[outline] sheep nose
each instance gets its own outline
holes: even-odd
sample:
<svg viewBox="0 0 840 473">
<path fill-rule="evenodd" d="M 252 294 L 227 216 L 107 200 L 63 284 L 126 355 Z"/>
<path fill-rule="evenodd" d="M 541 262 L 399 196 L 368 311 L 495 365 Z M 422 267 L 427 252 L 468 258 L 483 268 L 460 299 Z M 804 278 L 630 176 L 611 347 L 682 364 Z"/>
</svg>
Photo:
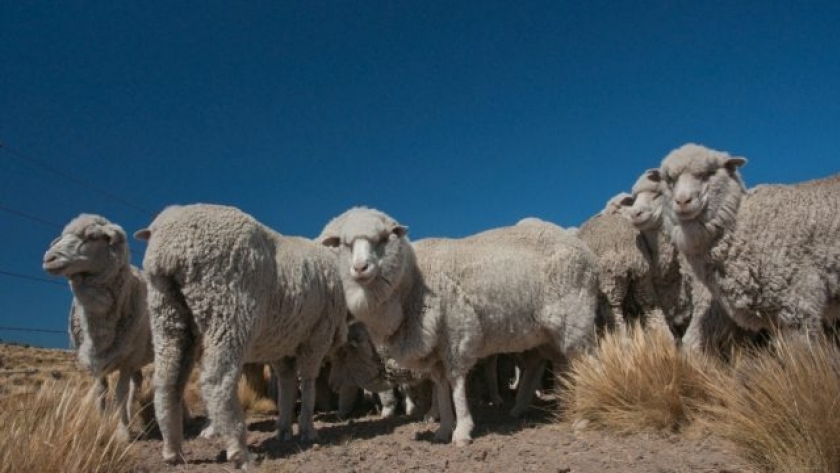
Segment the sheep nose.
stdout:
<svg viewBox="0 0 840 473">
<path fill-rule="evenodd" d="M 370 267 L 369 263 L 365 261 L 366 262 L 362 262 L 356 263 L 354 264 L 353 268 L 356 273 L 364 273 Z"/>
<path fill-rule="evenodd" d="M 689 196 L 681 197 L 675 197 L 675 202 L 678 206 L 683 207 L 690 204 L 692 200 L 692 198 L 689 194 Z"/>
</svg>

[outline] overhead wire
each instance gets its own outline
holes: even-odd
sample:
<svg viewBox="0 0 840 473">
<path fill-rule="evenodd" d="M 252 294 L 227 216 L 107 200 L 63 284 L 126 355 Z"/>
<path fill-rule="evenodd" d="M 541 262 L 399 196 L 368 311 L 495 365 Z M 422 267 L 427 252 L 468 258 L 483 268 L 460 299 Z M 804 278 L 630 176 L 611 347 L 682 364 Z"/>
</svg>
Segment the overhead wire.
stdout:
<svg viewBox="0 0 840 473">
<path fill-rule="evenodd" d="M 0 141 L 0 150 L 4 151 L 20 162 L 36 166 L 53 174 L 61 177 L 77 185 L 97 193 L 121 204 L 124 206 L 145 214 L 154 216 L 155 213 L 143 207 L 130 202 L 111 192 L 107 191 L 56 168 L 48 165 L 28 155 L 8 146 L 2 141 Z"/>
</svg>

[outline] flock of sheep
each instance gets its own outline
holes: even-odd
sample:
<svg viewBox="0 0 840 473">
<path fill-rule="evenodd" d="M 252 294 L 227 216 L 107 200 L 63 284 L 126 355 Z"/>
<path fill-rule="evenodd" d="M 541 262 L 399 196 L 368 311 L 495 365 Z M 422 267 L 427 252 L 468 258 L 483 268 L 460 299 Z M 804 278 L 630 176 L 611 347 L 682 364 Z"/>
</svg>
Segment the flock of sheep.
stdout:
<svg viewBox="0 0 840 473">
<path fill-rule="evenodd" d="M 278 437 L 289 440 L 299 394 L 298 432 L 302 441 L 316 440 L 313 416 L 317 375 L 328 360 L 335 388 L 351 384 L 379 391 L 429 378 L 434 382 L 434 408 L 440 420 L 435 439 L 460 445 L 469 444 L 474 423 L 467 402 L 467 375 L 479 360 L 503 353 L 521 353 L 522 365 L 514 416 L 526 411 L 548 360 L 560 371 L 574 355 L 591 349 L 606 330 L 626 331 L 634 323 L 666 326 L 681 346 L 723 357 L 733 344 L 748 343 L 761 334 L 787 330 L 809 336 L 834 330 L 840 315 L 840 175 L 794 185 L 762 185 L 747 191 L 738 173 L 745 159 L 689 143 L 669 153 L 658 168 L 645 171 L 628 193 L 615 196 L 603 211 L 573 231 L 533 218 L 464 238 L 408 241 L 406 226 L 380 211 L 356 206 L 329 222 L 316 240 L 281 235 L 236 208 L 203 204 L 168 207 L 134 237 L 148 241 L 142 272 L 130 265 L 126 232 L 100 216 L 83 214 L 70 222 L 44 256 L 43 267 L 48 273 L 67 276 L 74 296 L 69 323 L 80 363 L 99 379 L 90 394 L 103 401 L 107 374 L 119 370 L 115 398 L 121 414 L 121 434 L 128 437 L 131 399 L 142 381 L 140 369 L 154 360 L 154 410 L 163 435 L 163 458 L 170 463 L 183 461 L 183 393 L 193 365 L 200 361 L 201 389 L 211 423 L 202 434 L 222 437 L 229 461 L 240 467 L 250 464 L 244 415 L 237 397 L 237 382 L 245 362 L 269 363 L 278 379 Z"/>
</svg>

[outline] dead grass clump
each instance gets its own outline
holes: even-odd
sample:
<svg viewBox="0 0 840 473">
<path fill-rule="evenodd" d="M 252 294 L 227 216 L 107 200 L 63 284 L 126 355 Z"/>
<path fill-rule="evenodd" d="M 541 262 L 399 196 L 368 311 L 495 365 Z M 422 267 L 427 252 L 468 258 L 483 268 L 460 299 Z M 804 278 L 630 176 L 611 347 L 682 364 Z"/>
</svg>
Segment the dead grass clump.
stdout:
<svg viewBox="0 0 840 473">
<path fill-rule="evenodd" d="M 733 376 L 710 387 L 716 402 L 708 406 L 708 423 L 713 431 L 734 443 L 741 451 L 744 458 L 760 471 L 782 472 L 797 471 L 840 471 L 840 352 L 833 342 L 822 341 L 809 343 L 800 337 L 780 338 L 771 343 L 770 349 L 738 360 L 733 369 Z"/>
<path fill-rule="evenodd" d="M 117 440 L 118 420 L 115 415 L 103 419 L 94 403 L 86 400 L 87 388 L 80 383 L 47 381 L 41 387 L 39 391 L 28 396 L 8 400 L 0 411 L 0 473 L 27 471 L 97 472 L 128 471 L 136 462 L 130 446 Z"/>
<path fill-rule="evenodd" d="M 573 362 L 569 373 L 563 380 L 564 388 L 561 394 L 563 415 L 576 422 L 585 422 L 594 427 L 605 428 L 625 433 L 647 430 L 659 430 L 678 431 L 691 422 L 698 411 L 698 406 L 706 402 L 708 395 L 706 389 L 708 372 L 714 373 L 716 369 L 712 362 L 704 358 L 681 352 L 676 348 L 672 335 L 660 329 L 652 328 L 645 331 L 635 328 L 628 337 L 607 333 L 596 351 Z"/>
</svg>

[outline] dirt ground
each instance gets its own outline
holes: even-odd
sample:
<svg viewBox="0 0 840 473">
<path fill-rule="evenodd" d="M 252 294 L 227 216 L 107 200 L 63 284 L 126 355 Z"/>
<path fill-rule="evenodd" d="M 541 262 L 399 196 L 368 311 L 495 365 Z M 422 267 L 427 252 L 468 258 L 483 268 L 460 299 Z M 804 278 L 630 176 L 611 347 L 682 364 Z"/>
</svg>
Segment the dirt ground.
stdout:
<svg viewBox="0 0 840 473">
<path fill-rule="evenodd" d="M 508 417 L 506 409 L 484 405 L 472 406 L 476 425 L 473 444 L 463 448 L 433 442 L 435 425 L 404 416 L 383 420 L 368 406 L 350 421 L 341 421 L 331 413 L 317 414 L 319 441 L 311 446 L 295 442 L 280 442 L 274 437 L 275 417 L 266 415 L 248 420 L 248 443 L 259 459 L 258 471 L 325 472 L 518 472 L 533 471 L 557 473 L 568 472 L 747 472 L 744 462 L 737 457 L 731 445 L 715 437 L 698 433 L 669 434 L 645 433 L 624 436 L 602 431 L 586 430 L 575 431 L 569 423 L 554 421 L 554 403 L 550 399 L 538 402 L 527 420 L 515 420 Z M 220 439 L 208 440 L 196 437 L 205 418 L 197 416 L 187 427 L 185 447 L 187 465 L 169 466 L 162 463 L 160 434 L 152 433 L 149 439 L 137 442 L 137 451 L 142 459 L 141 471 L 223 472 L 232 470 L 232 465 L 224 461 L 223 447 Z"/>
<path fill-rule="evenodd" d="M 312 445 L 278 441 L 275 437 L 275 415 L 252 415 L 248 416 L 248 443 L 259 460 L 257 471 L 320 472 L 516 472 L 535 471 L 555 473 L 570 472 L 747 472 L 746 463 L 738 457 L 731 445 L 720 439 L 697 432 L 676 434 L 644 433 L 625 435 L 593 430 L 574 430 L 569 423 L 555 420 L 556 404 L 551 396 L 536 401 L 527 420 L 514 420 L 507 415 L 512 404 L 511 393 L 507 393 L 505 407 L 489 406 L 476 399 L 470 400 L 475 423 L 472 445 L 462 448 L 433 442 L 433 434 L 437 424 L 403 416 L 381 420 L 374 405 L 368 402 L 359 404 L 352 419 L 342 422 L 331 412 L 315 414 L 320 441 Z M 71 352 L 0 344 L 0 398 L 22 391 L 35 391 L 44 379 L 76 376 L 80 371 Z M 207 419 L 200 412 L 193 412 L 194 417 L 186 426 L 185 454 L 188 461 L 186 465 L 168 466 L 161 459 L 160 432 L 153 431 L 137 442 L 133 448 L 140 460 L 138 472 L 175 471 L 202 472 L 223 472 L 232 470 L 232 465 L 224 460 L 222 442 L 218 439 L 209 440 L 196 437 Z"/>
</svg>

